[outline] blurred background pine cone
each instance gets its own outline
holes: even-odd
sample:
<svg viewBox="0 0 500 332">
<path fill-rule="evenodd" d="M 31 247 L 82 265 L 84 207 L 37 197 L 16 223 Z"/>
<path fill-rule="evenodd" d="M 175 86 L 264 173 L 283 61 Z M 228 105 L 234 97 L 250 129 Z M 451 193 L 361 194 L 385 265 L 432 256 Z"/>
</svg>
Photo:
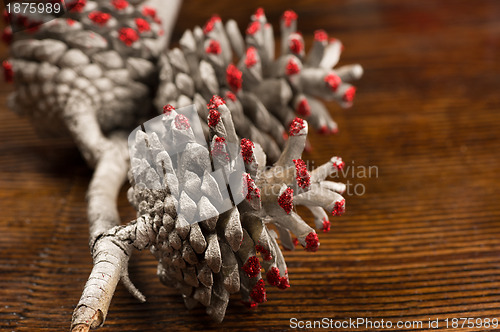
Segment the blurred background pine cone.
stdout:
<svg viewBox="0 0 500 332">
<path fill-rule="evenodd" d="M 138 123 L 151 115 L 151 104 L 157 84 L 157 59 L 166 42 L 170 24 L 163 24 L 153 5 L 157 5 L 159 1 L 121 0 L 66 0 L 67 13 L 62 17 L 45 17 L 46 22 L 42 24 L 33 17 L 20 14 L 6 15 L 7 21 L 11 24 L 4 30 L 3 39 L 11 44 L 9 60 L 3 63 L 7 79 L 12 80 L 16 88 L 9 98 L 9 107 L 19 114 L 28 116 L 40 134 L 60 137 L 70 133 L 91 165 L 95 164 L 97 157 L 86 144 L 79 144 L 82 139 L 74 115 L 76 106 L 89 119 L 97 121 L 98 127 L 105 136 L 116 130 L 130 131 Z M 12 26 L 22 30 L 12 34 Z"/>
<path fill-rule="evenodd" d="M 178 107 L 195 104 L 201 118 L 206 121 L 209 115 L 205 106 L 213 95 L 219 95 L 224 98 L 231 110 L 237 135 L 261 144 L 271 164 L 277 160 L 288 136 L 286 129 L 297 115 L 305 119 L 322 134 L 337 133 L 337 125 L 320 99 L 335 100 L 343 107 L 351 107 L 356 88 L 348 83 L 361 77 L 363 72 L 362 67 L 356 64 L 332 69 L 337 63 L 343 47 L 340 41 L 329 37 L 324 30 L 316 30 L 314 43 L 306 55 L 304 41 L 297 29 L 297 14 L 290 10 L 284 12 L 280 22 L 281 40 L 281 54 L 275 59 L 275 39 L 272 25 L 268 23 L 263 9 L 259 7 L 253 15 L 243 37 L 235 20 L 229 20 L 225 25 L 217 15 L 212 16 L 202 28 L 198 26 L 183 33 L 179 47 L 167 50 L 160 58 L 160 84 L 155 100 L 156 108 L 161 109 L 166 103 Z M 235 56 L 239 59 L 233 63 Z"/>
</svg>

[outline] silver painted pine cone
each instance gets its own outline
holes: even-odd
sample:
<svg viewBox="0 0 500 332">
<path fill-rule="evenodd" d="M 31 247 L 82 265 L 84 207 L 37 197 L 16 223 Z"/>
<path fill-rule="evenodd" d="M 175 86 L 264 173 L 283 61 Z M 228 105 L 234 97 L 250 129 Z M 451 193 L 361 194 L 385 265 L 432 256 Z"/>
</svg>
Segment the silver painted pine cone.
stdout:
<svg viewBox="0 0 500 332">
<path fill-rule="evenodd" d="M 10 62 L 3 62 L 12 75 L 15 90 L 9 98 L 9 107 L 20 114 L 28 116 L 41 134 L 60 136 L 69 133 L 77 144 L 89 164 L 94 167 L 103 150 L 110 146 L 106 136 L 117 130 L 130 130 L 138 124 L 140 119 L 151 114 L 151 103 L 157 79 L 156 61 L 165 44 L 164 30 L 154 8 L 143 5 L 144 1 L 108 0 L 67 0 L 68 13 L 63 17 L 59 17 L 42 24 L 14 33 L 10 53 Z M 31 23 L 30 18 L 15 14 L 9 20 L 20 21 L 28 28 Z"/>
<path fill-rule="evenodd" d="M 339 59 L 343 47 L 339 40 L 329 39 L 326 31 L 320 30 L 315 31 L 315 40 L 308 54 L 305 53 L 304 41 L 301 34 L 297 32 L 297 14 L 289 10 L 284 13 L 280 22 L 281 34 L 281 55 L 275 60 L 275 46 L 273 28 L 267 21 L 263 9 L 259 8 L 252 17 L 244 39 L 234 20 L 229 20 L 224 26 L 219 16 L 213 16 L 205 25 L 203 29 L 199 27 L 185 31 L 180 41 L 180 47 L 169 50 L 162 55 L 160 61 L 161 71 L 160 78 L 161 82 L 155 100 L 158 110 L 167 103 L 179 108 L 196 103 L 201 119 L 206 120 L 209 114 L 204 106 L 213 95 L 222 95 L 230 107 L 236 131 L 239 136 L 247 138 L 261 145 L 271 163 L 277 161 L 286 139 L 286 129 L 297 114 L 308 121 L 311 125 L 324 134 L 337 132 L 337 124 L 333 121 L 324 105 L 317 99 L 335 100 L 343 107 L 351 107 L 356 89 L 348 83 L 359 78 L 363 72 L 361 65 L 348 65 L 333 70 Z M 240 59 L 236 64 L 231 63 L 235 55 Z"/>
<path fill-rule="evenodd" d="M 319 246 L 318 235 L 294 210 L 294 205 L 305 205 L 314 212 L 317 229 L 330 230 L 327 212 L 335 216 L 344 213 L 345 202 L 340 194 L 345 188 L 343 184 L 325 181 L 326 177 L 335 173 L 343 164 L 337 156 L 310 173 L 300 158 L 305 145 L 308 128 L 306 121 L 298 118 L 293 120 L 289 130 L 289 138 L 277 163 L 270 168 L 266 168 L 266 157 L 259 145 L 245 139 L 239 140 L 236 135 L 230 110 L 221 97 L 214 95 L 208 107 L 213 115 L 218 114 L 217 122 L 210 129 L 210 150 L 200 143 L 201 127 L 197 138 L 188 118 L 169 105 L 154 131 L 137 130 L 132 136 L 132 165 L 129 177 L 132 184 L 128 194 L 129 199 L 138 211 L 138 218 L 130 224 L 113 228 L 96 242 L 96 250 L 101 251 L 82 296 L 82 301 L 75 311 L 94 309 L 85 299 L 96 296 L 104 287 L 94 287 L 107 281 L 99 275 L 114 275 L 106 261 L 107 256 L 125 257 L 133 247 L 140 250 L 149 248 L 159 261 L 158 272 L 161 281 L 179 290 L 188 309 L 202 303 L 213 320 L 223 321 L 230 294 L 239 292 L 243 302 L 252 307 L 266 300 L 265 279 L 269 285 L 285 289 L 289 287 L 286 263 L 277 241 L 277 234 L 266 226 L 272 223 L 279 231 L 283 247 L 293 250 L 295 246 L 292 239 L 292 233 L 307 251 L 317 251 Z M 239 203 L 234 201 L 235 186 L 225 188 L 209 174 L 213 165 L 223 169 L 227 177 L 232 177 L 231 170 L 238 165 L 238 159 L 244 164 L 244 173 L 240 174 L 239 182 L 244 190 L 244 199 Z M 222 193 L 233 191 L 233 207 L 217 215 L 218 208 L 229 198 Z M 122 278 L 129 289 L 140 299 L 144 299 L 124 273 Z M 167 152 L 173 146 L 180 146 L 181 154 L 171 155 Z M 122 264 L 114 267 L 126 272 L 126 258 Z M 191 223 L 196 218 L 200 223 Z"/>
</svg>

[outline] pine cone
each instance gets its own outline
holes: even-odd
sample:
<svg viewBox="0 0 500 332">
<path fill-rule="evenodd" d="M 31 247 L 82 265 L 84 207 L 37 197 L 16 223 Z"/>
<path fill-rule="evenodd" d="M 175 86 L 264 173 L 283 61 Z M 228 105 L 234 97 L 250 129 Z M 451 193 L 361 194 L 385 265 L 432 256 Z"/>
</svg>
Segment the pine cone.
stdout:
<svg viewBox="0 0 500 332">
<path fill-rule="evenodd" d="M 11 61 L 3 63 L 9 78 L 13 78 L 15 90 L 8 100 L 10 108 L 20 114 L 26 114 L 40 133 L 52 135 L 71 134 L 90 165 L 94 166 L 99 158 L 104 145 L 96 137 L 105 141 L 103 137 L 116 130 L 130 130 L 138 124 L 140 119 L 151 114 L 151 102 L 157 80 L 156 61 L 164 45 L 164 34 L 160 19 L 153 8 L 143 6 L 141 0 L 73 0 L 67 2 L 68 13 L 64 17 L 59 17 L 40 25 L 33 25 L 31 18 L 20 15 L 10 17 L 11 24 L 22 24 L 28 29 L 14 33 L 11 49 Z M 9 26 L 4 33 L 4 39 L 11 39 Z"/>
<path fill-rule="evenodd" d="M 128 194 L 129 199 L 138 211 L 138 219 L 128 225 L 116 227 L 103 236 L 105 240 L 119 241 L 119 247 L 130 244 L 137 249 L 149 248 L 159 261 L 158 272 L 161 281 L 167 285 L 177 287 L 189 309 L 199 303 L 207 307 L 207 313 L 218 322 L 223 321 L 230 294 L 240 292 L 243 302 L 251 307 L 266 301 L 265 278 L 268 284 L 283 289 L 289 288 L 286 264 L 276 239 L 277 235 L 267 227 L 268 222 L 274 224 L 279 231 L 284 248 L 294 250 L 292 232 L 307 251 L 317 251 L 319 246 L 318 235 L 293 209 L 295 204 L 308 206 L 317 217 L 316 224 L 318 229 L 329 230 L 328 216 L 323 209 L 336 216 L 344 212 L 344 199 L 338 193 L 345 189 L 344 185 L 324 180 L 326 176 L 333 174 L 343 165 L 337 157 L 310 173 L 300 157 L 306 142 L 307 122 L 299 118 L 293 119 L 289 132 L 290 136 L 278 161 L 273 167 L 265 169 L 266 157 L 260 146 L 246 139 L 240 141 L 236 135 L 229 108 L 219 96 L 214 96 L 208 107 L 213 124 L 210 128 L 210 150 L 204 140 L 196 114 L 189 116 L 179 113 L 169 104 L 160 121 L 144 123 L 145 132 L 139 129 L 131 135 L 132 167 L 128 175 L 132 184 Z M 228 185 L 222 180 L 211 175 L 222 169 L 227 179 L 232 179 Z"/>
<path fill-rule="evenodd" d="M 161 56 L 160 63 L 161 71 L 160 78 L 161 82 L 154 103 L 159 110 L 165 103 L 178 107 L 195 104 L 202 119 L 207 120 L 209 114 L 204 106 L 212 95 L 219 95 L 225 98 L 233 115 L 234 126 L 238 135 L 249 139 L 261 145 L 271 163 L 277 161 L 286 139 L 286 129 L 295 117 L 295 113 L 308 120 L 311 125 L 324 134 L 337 132 L 337 125 L 331 118 L 327 109 L 318 99 L 335 100 L 343 107 L 351 107 L 356 88 L 347 83 L 361 77 L 363 71 L 361 65 L 350 65 L 331 70 L 338 62 L 343 47 L 340 41 L 333 39 L 329 40 L 325 31 L 319 30 L 315 32 L 315 40 L 310 51 L 306 56 L 303 38 L 297 31 L 297 14 L 292 11 L 286 11 L 281 18 L 281 57 L 274 59 L 275 44 L 272 26 L 267 22 L 263 9 L 259 8 L 252 17 L 244 39 L 234 20 L 229 20 L 224 27 L 219 16 L 213 16 L 205 25 L 203 29 L 199 27 L 185 31 L 180 41 L 180 47 L 169 50 Z M 240 60 L 235 64 L 231 63 L 235 54 Z"/>
</svg>

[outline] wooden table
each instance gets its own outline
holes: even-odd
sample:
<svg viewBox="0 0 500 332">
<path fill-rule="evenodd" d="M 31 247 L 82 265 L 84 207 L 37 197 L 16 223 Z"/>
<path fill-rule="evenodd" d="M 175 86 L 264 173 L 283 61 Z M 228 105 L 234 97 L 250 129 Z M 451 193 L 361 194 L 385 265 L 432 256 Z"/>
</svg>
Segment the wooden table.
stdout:
<svg viewBox="0 0 500 332">
<path fill-rule="evenodd" d="M 222 325 L 211 322 L 202 309 L 185 310 L 181 297 L 158 282 L 154 258 L 146 251 L 133 256 L 130 266 L 131 278 L 149 299 L 145 304 L 137 303 L 121 285 L 117 288 L 103 331 L 141 331 L 229 329 L 285 330 L 290 328 L 290 319 L 304 320 L 369 318 L 373 321 L 423 321 L 423 330 L 430 320 L 439 319 L 442 328 L 447 317 L 451 328 L 452 318 L 498 318 L 500 311 L 500 166 L 500 1 L 402 1 L 398 0 L 318 1 L 260 1 L 238 4 L 226 1 L 187 2 L 182 10 L 174 39 L 186 28 L 203 23 L 213 11 L 225 18 L 235 17 L 244 29 L 252 12 L 258 6 L 266 6 L 269 20 L 276 24 L 282 10 L 291 7 L 299 13 L 299 26 L 309 44 L 316 28 L 322 27 L 344 42 L 343 64 L 360 62 L 365 70 L 353 109 L 343 110 L 333 104 L 328 105 L 340 128 L 338 136 L 328 137 L 311 134 L 314 151 L 304 157 L 320 164 L 333 155 L 341 155 L 351 169 L 375 166 L 379 176 L 363 177 L 349 175 L 341 180 L 357 186 L 358 194 L 347 195 L 347 214 L 333 220 L 331 233 L 320 234 L 321 250 L 312 254 L 301 250 L 285 253 L 292 287 L 286 291 L 270 288 L 267 302 L 254 310 L 247 310 L 236 298 L 232 300 Z M 91 174 L 70 142 L 37 138 L 27 121 L 9 112 L 4 104 L 11 86 L 0 84 L 0 260 L 0 331 L 68 330 L 72 313 L 91 268 L 91 258 L 88 251 L 85 193 Z M 134 212 L 127 202 L 124 188 L 119 201 L 123 221 L 133 219 Z"/>
</svg>

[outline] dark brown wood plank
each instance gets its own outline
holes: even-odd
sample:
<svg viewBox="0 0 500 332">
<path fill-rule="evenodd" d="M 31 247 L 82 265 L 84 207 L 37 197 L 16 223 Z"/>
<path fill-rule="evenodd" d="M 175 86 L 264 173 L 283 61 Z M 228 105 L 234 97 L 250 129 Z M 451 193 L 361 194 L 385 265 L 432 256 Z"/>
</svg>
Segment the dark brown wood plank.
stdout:
<svg viewBox="0 0 500 332">
<path fill-rule="evenodd" d="M 341 64 L 359 62 L 365 67 L 365 75 L 358 85 L 357 101 L 351 110 L 342 110 L 335 104 L 328 105 L 340 128 L 339 135 L 327 139 L 314 133 L 310 137 L 315 150 L 305 156 L 319 165 L 333 155 L 341 155 L 349 166 L 377 166 L 378 178 L 352 178 L 350 174 L 343 181 L 366 186 L 366 194 L 347 196 L 347 214 L 333 220 L 331 233 L 320 234 L 321 248 L 314 254 L 298 251 L 285 253 L 292 287 L 285 291 L 269 289 L 268 302 L 253 310 L 246 309 L 235 297 L 231 302 L 223 324 L 212 323 L 202 309 L 185 310 L 181 297 L 158 281 L 153 257 L 146 251 L 133 256 L 130 267 L 131 277 L 148 298 L 148 303 L 139 304 L 119 285 L 103 331 L 132 331 L 232 329 L 239 330 L 287 330 L 292 316 L 301 320 L 329 318 L 338 320 L 362 317 L 395 321 L 429 320 L 465 317 L 500 318 L 500 196 L 499 163 L 500 93 L 500 3 L 496 1 L 426 1 L 379 0 L 341 1 L 312 0 L 291 2 L 282 0 L 241 3 L 222 0 L 206 2 L 185 1 L 174 35 L 174 40 L 187 28 L 204 23 L 211 13 L 218 13 L 224 19 L 235 18 L 243 29 L 255 7 L 264 6 L 271 22 L 276 24 L 283 9 L 292 8 L 299 13 L 299 27 L 310 45 L 314 30 L 321 27 L 343 41 L 345 48 Z M 27 121 L 9 112 L 4 104 L 11 86 L 1 83 L 0 88 L 0 312 L 0 331 L 51 331 L 68 329 L 72 312 L 91 268 L 91 260 L 87 246 L 87 228 L 85 210 L 85 191 L 91 174 L 70 142 L 38 138 Z M 133 218 L 134 212 L 127 202 L 124 188 L 118 204 L 124 221 Z"/>
</svg>

